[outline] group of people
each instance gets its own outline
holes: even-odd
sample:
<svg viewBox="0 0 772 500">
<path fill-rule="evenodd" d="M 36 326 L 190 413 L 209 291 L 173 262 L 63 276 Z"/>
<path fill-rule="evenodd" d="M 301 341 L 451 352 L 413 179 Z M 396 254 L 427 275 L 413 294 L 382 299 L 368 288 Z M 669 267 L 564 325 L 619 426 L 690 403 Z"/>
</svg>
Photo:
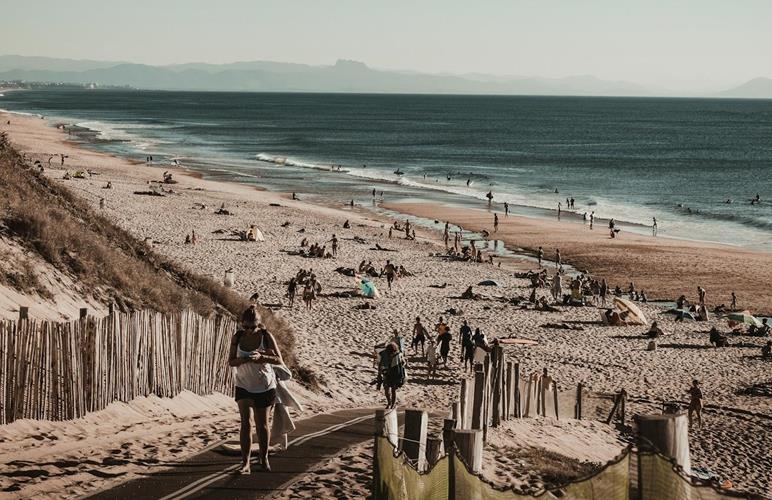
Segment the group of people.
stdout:
<svg viewBox="0 0 772 500">
<path fill-rule="evenodd" d="M 297 274 L 288 281 L 286 295 L 290 307 L 294 307 L 294 299 L 299 288 L 302 288 L 302 298 L 306 308 L 310 310 L 313 302 L 321 291 L 322 286 L 312 269 L 300 269 Z"/>
<path fill-rule="evenodd" d="M 300 243 L 300 251 L 297 253 L 306 257 L 315 258 L 333 258 L 337 257 L 339 241 L 334 233 L 331 239 L 323 244 L 313 243 L 309 246 L 307 238 L 303 238 Z M 331 251 L 327 250 L 326 243 L 331 243 Z"/>
</svg>

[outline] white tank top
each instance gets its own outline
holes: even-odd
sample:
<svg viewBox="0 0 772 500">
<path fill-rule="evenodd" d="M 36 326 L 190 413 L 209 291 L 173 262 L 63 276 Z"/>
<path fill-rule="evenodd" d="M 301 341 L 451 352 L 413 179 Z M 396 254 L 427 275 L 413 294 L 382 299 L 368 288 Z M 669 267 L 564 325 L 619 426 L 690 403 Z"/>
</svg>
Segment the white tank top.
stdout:
<svg viewBox="0 0 772 500">
<path fill-rule="evenodd" d="M 234 380 L 235 385 L 251 393 L 262 393 L 276 388 L 276 379 L 275 374 L 271 365 L 267 363 L 250 363 L 239 364 L 236 368 Z M 252 351 L 243 351 L 238 343 L 237 346 L 237 358 L 249 358 L 253 353 L 264 349 L 264 344 L 265 336 L 263 336 L 258 350 Z"/>
</svg>

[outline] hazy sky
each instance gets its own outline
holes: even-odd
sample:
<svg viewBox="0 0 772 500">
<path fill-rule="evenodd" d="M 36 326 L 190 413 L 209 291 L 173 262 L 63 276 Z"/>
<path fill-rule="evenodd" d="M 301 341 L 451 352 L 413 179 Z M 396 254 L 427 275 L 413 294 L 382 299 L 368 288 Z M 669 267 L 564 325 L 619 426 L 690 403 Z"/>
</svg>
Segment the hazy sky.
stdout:
<svg viewBox="0 0 772 500">
<path fill-rule="evenodd" d="M 0 53 L 130 61 L 153 64 L 261 60 L 329 64 L 340 58 L 360 60 L 376 68 L 461 73 L 469 72 L 554 77 L 582 74 L 667 87 L 676 90 L 702 90 L 732 86 L 758 76 L 772 77 L 772 0 L 632 0 L 529 0 L 433 1 L 303 0 L 137 0 L 127 1 L 65 0 L 0 0 Z"/>
</svg>

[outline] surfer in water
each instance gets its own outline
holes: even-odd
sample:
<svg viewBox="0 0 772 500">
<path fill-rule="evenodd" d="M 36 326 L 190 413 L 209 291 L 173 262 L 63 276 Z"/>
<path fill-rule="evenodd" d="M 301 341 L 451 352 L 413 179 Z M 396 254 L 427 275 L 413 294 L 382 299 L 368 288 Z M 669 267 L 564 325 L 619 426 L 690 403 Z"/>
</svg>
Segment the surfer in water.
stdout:
<svg viewBox="0 0 772 500">
<path fill-rule="evenodd" d="M 489 191 L 486 195 L 487 200 L 488 198 L 488 204 L 490 205 L 492 203 L 493 197 L 492 191 Z"/>
</svg>

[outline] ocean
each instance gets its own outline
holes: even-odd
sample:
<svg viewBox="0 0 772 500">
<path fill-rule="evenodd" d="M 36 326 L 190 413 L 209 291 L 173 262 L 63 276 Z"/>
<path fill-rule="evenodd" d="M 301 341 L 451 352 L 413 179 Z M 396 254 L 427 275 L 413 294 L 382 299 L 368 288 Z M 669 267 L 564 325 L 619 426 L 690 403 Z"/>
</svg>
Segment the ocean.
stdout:
<svg viewBox="0 0 772 500">
<path fill-rule="evenodd" d="M 431 201 L 475 207 L 485 207 L 485 195 L 491 191 L 497 203 L 509 202 L 512 212 L 535 217 L 553 217 L 558 203 L 574 197 L 577 215 L 594 212 L 599 219 L 616 218 L 629 230 L 649 233 L 653 216 L 657 218 L 660 235 L 732 244 L 772 251 L 772 100 L 503 96 L 393 95 L 184 92 L 121 90 L 61 90 L 8 91 L 0 99 L 0 109 L 41 115 L 54 122 L 72 124 L 74 137 L 89 147 L 141 160 L 152 154 L 155 163 L 168 164 L 175 160 L 209 178 L 261 185 L 269 189 L 297 193 L 302 198 L 329 203 L 345 203 L 352 199 L 370 206 L 372 189 L 383 191 L 385 201 Z M 750 203 L 759 194 L 760 203 Z"/>
</svg>

